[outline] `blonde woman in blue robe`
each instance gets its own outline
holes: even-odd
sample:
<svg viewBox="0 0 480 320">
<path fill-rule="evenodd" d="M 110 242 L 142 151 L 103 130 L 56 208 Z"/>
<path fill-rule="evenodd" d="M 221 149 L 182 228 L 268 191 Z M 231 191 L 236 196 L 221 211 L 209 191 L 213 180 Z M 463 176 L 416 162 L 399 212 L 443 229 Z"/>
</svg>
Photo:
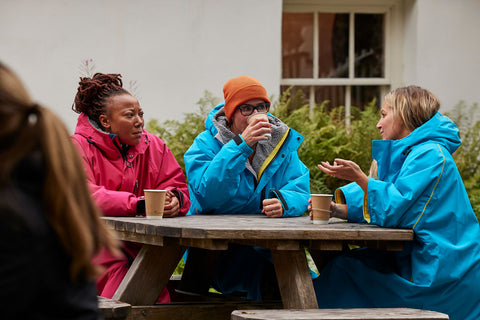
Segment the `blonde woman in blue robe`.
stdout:
<svg viewBox="0 0 480 320">
<path fill-rule="evenodd" d="M 377 167 L 378 178 L 374 178 L 363 173 L 356 163 L 342 159 L 335 159 L 333 163 L 323 162 L 318 166 L 324 173 L 353 182 L 335 191 L 335 203 L 331 204 L 332 216 L 344 218 L 352 222 L 363 222 L 393 228 L 405 228 L 414 230 L 414 241 L 406 245 L 401 252 L 387 252 L 364 249 L 352 250 L 335 258 L 328 263 L 314 282 L 318 303 L 321 308 L 368 307 L 408 307 L 438 311 L 448 314 L 451 320 L 480 320 L 480 228 L 452 155 L 461 144 L 459 130 L 449 118 L 439 113 L 439 100 L 430 91 L 414 86 L 395 89 L 386 95 L 381 111 L 381 117 L 377 125 L 383 140 L 373 141 L 372 155 Z"/>
</svg>

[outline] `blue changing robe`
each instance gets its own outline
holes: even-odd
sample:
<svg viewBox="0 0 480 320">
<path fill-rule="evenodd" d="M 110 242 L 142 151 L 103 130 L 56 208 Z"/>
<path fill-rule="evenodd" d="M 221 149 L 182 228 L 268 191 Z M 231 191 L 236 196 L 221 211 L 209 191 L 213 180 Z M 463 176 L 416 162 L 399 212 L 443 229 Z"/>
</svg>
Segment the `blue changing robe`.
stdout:
<svg viewBox="0 0 480 320">
<path fill-rule="evenodd" d="M 272 138 L 265 144 L 258 144 L 253 158 L 250 164 L 249 160 L 254 150 L 239 135 L 235 136 L 227 126 L 227 120 L 224 114 L 224 103 L 221 103 L 210 112 L 205 124 L 205 131 L 198 135 L 184 156 L 186 173 L 189 184 L 191 206 L 189 214 L 262 214 L 262 200 L 269 198 L 278 198 L 283 206 L 283 217 L 301 216 L 307 209 L 310 192 L 310 181 L 308 168 L 299 159 L 297 150 L 304 139 L 300 134 L 273 116 L 269 114 L 269 121 L 272 125 Z M 262 290 L 266 289 L 261 280 L 274 273 L 270 250 L 263 248 L 235 245 L 231 245 L 228 250 L 221 253 L 216 269 L 213 281 L 214 288 L 226 294 L 242 293 L 249 299 L 262 301 Z M 317 277 L 313 272 L 311 277 Z"/>
<path fill-rule="evenodd" d="M 369 178 L 367 194 L 354 182 L 335 191 L 336 202 L 346 203 L 348 207 L 348 220 L 354 222 L 365 222 L 386 227 L 413 229 L 415 236 L 413 242 L 406 245 L 403 251 L 390 253 L 365 249 L 354 250 L 331 261 L 313 282 L 320 308 L 365 307 L 407 307 L 431 310 L 448 314 L 451 320 L 480 320 L 480 229 L 452 155 L 460 144 L 459 132 L 454 123 L 447 117 L 437 113 L 434 117 L 403 139 L 395 140 L 373 141 L 373 158 L 378 162 L 378 180 Z"/>
</svg>

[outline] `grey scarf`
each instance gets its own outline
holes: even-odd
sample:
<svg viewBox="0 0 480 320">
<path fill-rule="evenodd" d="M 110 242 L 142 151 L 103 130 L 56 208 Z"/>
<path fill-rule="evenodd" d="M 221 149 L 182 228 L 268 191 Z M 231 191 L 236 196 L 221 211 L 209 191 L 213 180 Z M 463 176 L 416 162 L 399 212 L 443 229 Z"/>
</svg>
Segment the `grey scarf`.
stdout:
<svg viewBox="0 0 480 320">
<path fill-rule="evenodd" d="M 269 115 L 269 123 L 272 124 L 272 137 L 266 144 L 257 144 L 251 166 L 247 160 L 246 166 L 256 177 L 263 163 L 279 142 L 288 129 L 287 125 L 277 118 Z M 213 116 L 213 123 L 218 132 L 214 137 L 224 144 L 225 144 L 235 137 L 235 136 L 229 127 L 228 121 L 225 115 L 224 108 L 222 108 Z"/>
</svg>

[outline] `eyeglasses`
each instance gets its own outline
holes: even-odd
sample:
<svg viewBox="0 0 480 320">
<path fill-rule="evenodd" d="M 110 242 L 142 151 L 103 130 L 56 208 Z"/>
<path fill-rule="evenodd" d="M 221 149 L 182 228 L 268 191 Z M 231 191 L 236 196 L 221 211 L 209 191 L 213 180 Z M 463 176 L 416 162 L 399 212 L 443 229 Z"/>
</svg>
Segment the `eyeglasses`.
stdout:
<svg viewBox="0 0 480 320">
<path fill-rule="evenodd" d="M 247 104 L 245 104 L 238 106 L 238 108 L 243 116 L 247 116 L 251 115 L 256 109 L 259 112 L 268 112 L 270 105 L 270 103 L 264 102 L 265 103 L 261 103 L 255 106 Z"/>
</svg>

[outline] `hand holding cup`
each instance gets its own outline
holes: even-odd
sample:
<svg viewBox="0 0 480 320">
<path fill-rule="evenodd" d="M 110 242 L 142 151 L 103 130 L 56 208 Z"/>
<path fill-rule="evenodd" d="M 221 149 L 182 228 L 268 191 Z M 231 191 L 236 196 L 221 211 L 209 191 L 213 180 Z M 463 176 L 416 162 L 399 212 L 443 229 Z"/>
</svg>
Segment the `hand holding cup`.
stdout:
<svg viewBox="0 0 480 320">
<path fill-rule="evenodd" d="M 260 122 L 264 122 L 269 123 L 268 120 L 268 114 L 265 112 L 258 112 L 250 115 L 247 119 L 247 123 L 250 125 L 255 125 Z M 270 131 L 265 133 L 264 127 L 266 126 L 262 125 L 258 127 L 260 128 L 255 128 L 259 131 L 263 131 L 262 135 L 258 134 L 258 136 L 262 136 L 267 137 L 267 139 L 263 139 L 257 140 L 256 141 L 261 144 L 267 143 L 271 138 L 271 129 L 268 130 Z"/>
<path fill-rule="evenodd" d="M 145 201 L 145 211 L 147 219 L 161 219 L 163 218 L 165 199 L 168 190 L 148 189 L 144 189 Z"/>
</svg>

